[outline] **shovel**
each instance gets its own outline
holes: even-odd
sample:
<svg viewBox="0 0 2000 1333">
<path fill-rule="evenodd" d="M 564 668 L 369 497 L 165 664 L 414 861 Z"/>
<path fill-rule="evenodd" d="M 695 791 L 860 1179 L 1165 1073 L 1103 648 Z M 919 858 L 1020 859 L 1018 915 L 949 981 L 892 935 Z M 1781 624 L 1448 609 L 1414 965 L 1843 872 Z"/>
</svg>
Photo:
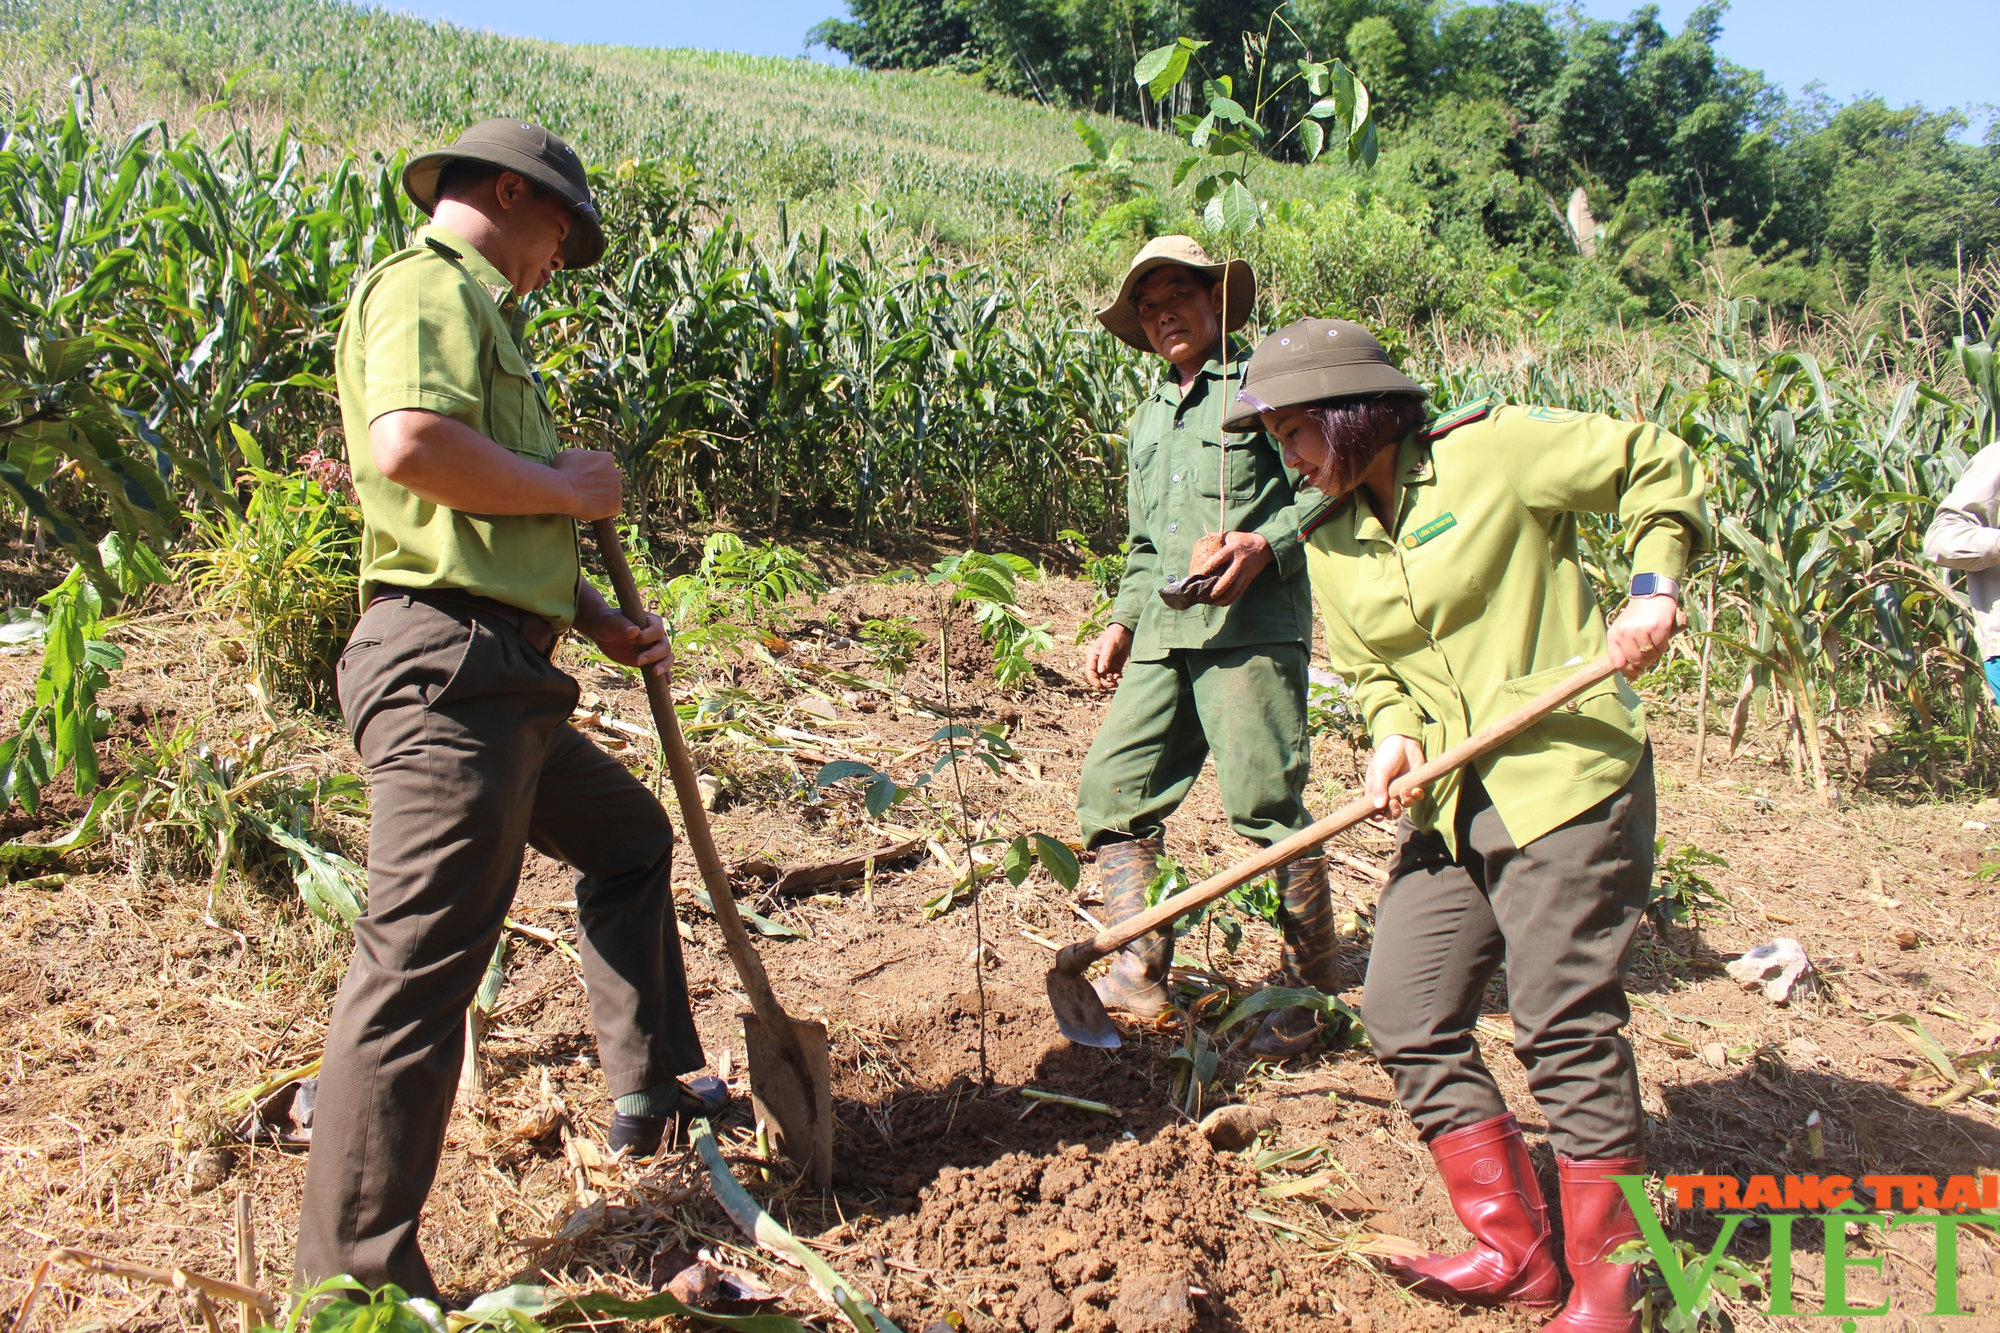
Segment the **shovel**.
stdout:
<svg viewBox="0 0 2000 1333">
<path fill-rule="evenodd" d="M 1236 888 L 1315 850 L 1326 839 L 1382 812 L 1364 795 L 1318 822 L 1087 941 L 1074 942 L 1063 948 L 1045 981 L 1060 1032 L 1073 1043 L 1108 1049 L 1120 1047 L 1120 1035 L 1091 984 L 1082 974 L 1092 964 L 1138 938 L 1216 900 Z M 1604 656 L 1535 699 L 1397 780 L 1390 789 L 1398 796 L 1427 785 L 1510 740 L 1614 672 L 1608 657 Z"/>
<path fill-rule="evenodd" d="M 830 1189 L 832 1176 L 831 1085 L 826 1028 L 820 1023 L 791 1019 L 781 1007 L 738 913 L 728 876 L 718 856 L 666 678 L 645 669 L 641 674 L 682 814 L 684 827 L 730 956 L 746 994 L 752 1012 L 742 1015 L 755 1112 L 772 1130 L 780 1153 L 799 1165 L 820 1190 Z M 647 610 L 621 546 L 613 519 L 600 519 L 592 526 L 622 614 L 635 625 L 646 624 Z"/>
</svg>

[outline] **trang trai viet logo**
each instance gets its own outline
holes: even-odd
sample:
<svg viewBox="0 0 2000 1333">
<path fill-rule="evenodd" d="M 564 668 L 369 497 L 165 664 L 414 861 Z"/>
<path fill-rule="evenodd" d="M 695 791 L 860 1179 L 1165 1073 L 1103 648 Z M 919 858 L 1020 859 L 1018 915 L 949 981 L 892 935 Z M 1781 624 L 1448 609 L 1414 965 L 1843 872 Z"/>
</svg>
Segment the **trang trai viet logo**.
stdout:
<svg viewBox="0 0 2000 1333">
<path fill-rule="evenodd" d="M 1926 1314 L 1945 1316 L 1971 1315 L 1958 1303 L 1958 1229 L 1967 1224 L 2000 1229 L 2000 1176 L 1865 1175 L 1859 1181 L 1840 1175 L 1772 1176 L 1668 1175 L 1662 1181 L 1677 1208 L 1718 1210 L 1721 1229 L 1708 1254 L 1669 1238 L 1650 1202 L 1644 1176 L 1615 1177 L 1639 1224 L 1645 1245 L 1629 1244 L 1620 1258 L 1637 1262 L 1650 1250 L 1678 1313 L 1689 1323 L 1712 1304 L 1719 1268 L 1732 1268 L 1769 1292 L 1769 1315 L 1840 1317 L 1844 1333 L 1852 1333 L 1855 1318 L 1888 1314 L 1891 1305 L 1855 1306 L 1848 1301 L 1849 1272 L 1857 1268 L 1882 1272 L 1885 1254 L 1851 1256 L 1848 1249 L 1873 1224 L 1888 1233 L 1904 1227 L 1935 1228 L 1935 1304 Z M 1823 1223 L 1824 1307 L 1803 1311 L 1794 1306 L 1793 1226 L 1804 1217 Z M 1748 1274 L 1725 1254 L 1739 1226 L 1754 1215 L 1769 1228 L 1770 1266 L 1768 1281 Z M 1863 1191 L 1872 1197 L 1872 1209 L 1856 1196 Z M 1847 1234 L 1851 1223 L 1861 1235 Z"/>
</svg>

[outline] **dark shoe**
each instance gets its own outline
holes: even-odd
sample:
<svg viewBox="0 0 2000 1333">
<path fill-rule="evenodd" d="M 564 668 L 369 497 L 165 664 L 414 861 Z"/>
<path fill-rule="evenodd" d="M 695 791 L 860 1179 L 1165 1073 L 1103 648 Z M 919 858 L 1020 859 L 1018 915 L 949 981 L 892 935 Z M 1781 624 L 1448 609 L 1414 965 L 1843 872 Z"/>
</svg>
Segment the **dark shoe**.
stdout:
<svg viewBox="0 0 2000 1333">
<path fill-rule="evenodd" d="M 1438 1137 L 1429 1145 L 1457 1216 L 1474 1238 L 1473 1248 L 1455 1256 L 1431 1255 L 1416 1260 L 1389 1260 L 1389 1267 L 1403 1280 L 1416 1283 L 1420 1292 L 1453 1300 L 1491 1304 L 1554 1305 L 1562 1277 L 1555 1261 L 1546 1204 L 1514 1114 L 1505 1114 Z"/>
<path fill-rule="evenodd" d="M 1324 857 L 1316 854 L 1285 865 L 1278 870 L 1279 919 L 1283 940 L 1283 981 L 1289 987 L 1310 986 L 1331 995 L 1337 987 L 1338 941 Z M 1253 1054 L 1266 1059 L 1283 1059 L 1310 1051 L 1320 1038 L 1320 1013 L 1301 1005 L 1267 1012 L 1248 1048 Z"/>
<path fill-rule="evenodd" d="M 1645 1165 L 1643 1157 L 1588 1160 L 1557 1158 L 1565 1234 L 1565 1259 L 1573 1286 L 1563 1312 L 1543 1328 L 1543 1333 L 1637 1333 L 1642 1318 L 1635 1308 L 1641 1294 L 1635 1265 L 1607 1263 L 1605 1257 L 1624 1243 L 1642 1237 L 1637 1222 L 1614 1176 L 1644 1175 Z"/>
<path fill-rule="evenodd" d="M 614 1155 L 623 1150 L 630 1159 L 646 1158 L 657 1153 L 671 1126 L 677 1137 L 696 1118 L 713 1118 L 727 1108 L 729 1100 L 727 1087 L 720 1079 L 706 1076 L 679 1084 L 679 1100 L 674 1112 L 655 1116 L 634 1115 L 614 1111 L 607 1134 L 607 1146 Z"/>
<path fill-rule="evenodd" d="M 1109 972 L 1091 983 L 1105 1008 L 1121 1010 L 1141 1019 L 1153 1019 L 1172 1005 L 1165 981 L 1171 961 L 1173 935 L 1170 927 L 1136 938 L 1118 953 Z M 1144 911 L 1147 890 L 1158 874 L 1158 862 L 1164 852 L 1163 839 L 1152 837 L 1109 844 L 1098 849 L 1097 856 L 1107 925 L 1116 925 Z"/>
</svg>

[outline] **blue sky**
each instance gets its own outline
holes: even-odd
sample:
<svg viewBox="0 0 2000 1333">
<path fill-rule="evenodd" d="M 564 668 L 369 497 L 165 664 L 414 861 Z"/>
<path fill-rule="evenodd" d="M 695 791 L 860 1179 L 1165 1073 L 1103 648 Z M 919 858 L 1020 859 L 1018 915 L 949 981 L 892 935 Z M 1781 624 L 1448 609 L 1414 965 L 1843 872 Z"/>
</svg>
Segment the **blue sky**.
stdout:
<svg viewBox="0 0 2000 1333">
<path fill-rule="evenodd" d="M 1857 0 L 1738 0 L 1726 16 L 1721 48 L 1729 60 L 1761 70 L 1793 93 L 1818 80 L 1837 101 L 1872 92 L 1899 104 L 1920 101 L 1930 107 L 2000 103 L 2000 80 L 1993 57 L 2000 49 L 2000 5 L 1990 0 L 1900 0 L 1889 6 Z M 566 41 L 696 47 L 788 56 L 802 54 L 805 32 L 824 17 L 846 15 L 843 0 L 714 0 L 643 3 L 632 0 L 570 0 L 558 6 L 521 0 L 401 0 L 387 7 L 506 33 Z M 1581 0 L 1581 8 L 1593 17 L 1622 18 L 1636 7 L 1636 0 Z M 1695 0 L 1661 0 L 1663 22 L 1677 31 Z"/>
</svg>

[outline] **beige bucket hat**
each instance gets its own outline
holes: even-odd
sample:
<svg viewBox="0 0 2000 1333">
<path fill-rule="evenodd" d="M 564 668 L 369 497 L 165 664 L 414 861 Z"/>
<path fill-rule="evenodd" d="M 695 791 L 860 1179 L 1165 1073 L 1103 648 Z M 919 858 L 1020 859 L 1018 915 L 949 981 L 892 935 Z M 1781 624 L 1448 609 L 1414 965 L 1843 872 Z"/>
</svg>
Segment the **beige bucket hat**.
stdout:
<svg viewBox="0 0 2000 1333">
<path fill-rule="evenodd" d="M 1245 368 L 1237 400 L 1225 414 L 1224 429 L 1233 432 L 1257 427 L 1260 411 L 1342 398 L 1390 393 L 1427 397 L 1425 389 L 1393 366 L 1379 340 L 1363 326 L 1343 319 L 1306 319 L 1280 328 L 1263 339 Z"/>
<path fill-rule="evenodd" d="M 1131 298 L 1137 284 L 1150 272 L 1169 265 L 1181 265 L 1227 283 L 1223 325 L 1225 332 L 1233 332 L 1245 323 L 1255 304 L 1257 287 L 1254 273 L 1247 262 L 1239 258 L 1222 263 L 1214 262 L 1193 238 L 1185 235 L 1168 235 L 1150 240 L 1133 258 L 1114 302 L 1095 313 L 1096 320 L 1121 340 L 1143 352 L 1153 352 Z"/>
</svg>

